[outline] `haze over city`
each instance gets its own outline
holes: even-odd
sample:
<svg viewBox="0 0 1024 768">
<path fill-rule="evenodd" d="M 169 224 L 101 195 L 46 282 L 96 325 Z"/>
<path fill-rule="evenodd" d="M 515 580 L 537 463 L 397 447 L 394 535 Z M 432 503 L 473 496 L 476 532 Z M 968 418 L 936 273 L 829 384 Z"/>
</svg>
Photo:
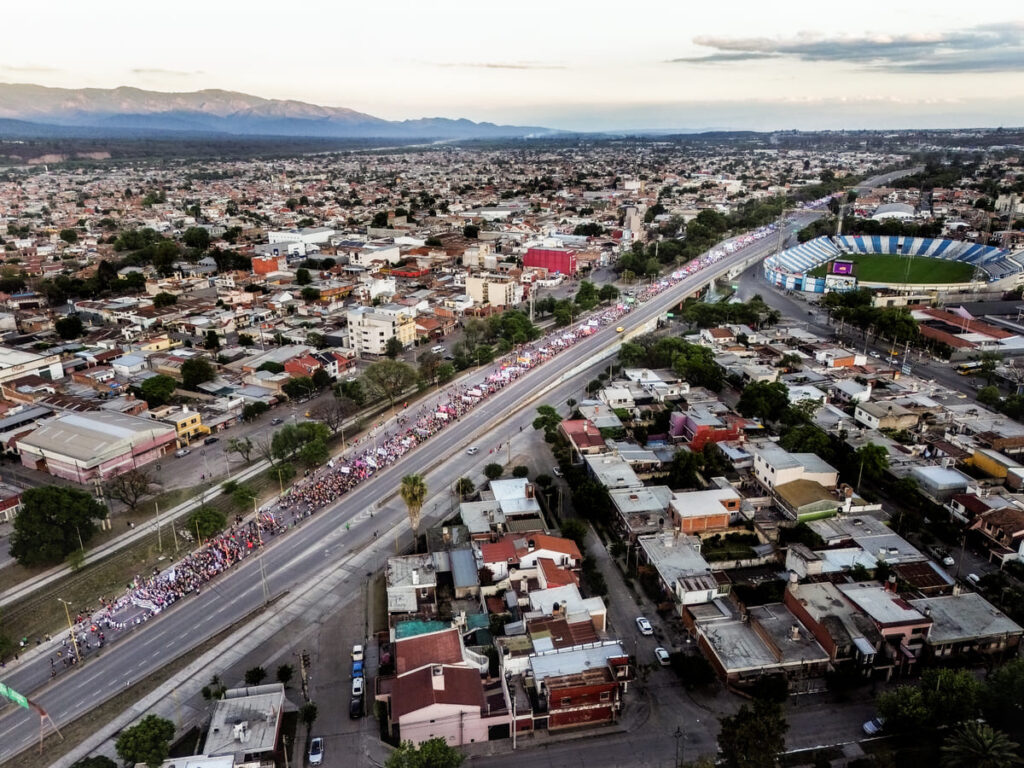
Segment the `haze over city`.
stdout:
<svg viewBox="0 0 1024 768">
<path fill-rule="evenodd" d="M 0 58 L 0 81 L 70 88 L 131 86 L 160 91 L 190 91 L 213 88 L 353 109 L 392 120 L 436 116 L 575 130 L 805 129 L 992 126 L 1024 123 L 1024 30 L 1017 5 L 1002 1 L 970 7 L 948 1 L 927 4 L 787 2 L 784 9 L 764 3 L 699 4 L 657 1 L 638 8 L 605 2 L 521 3 L 512 6 L 471 3 L 394 3 L 387 5 L 322 2 L 245 4 L 182 2 L 156 17 L 149 6 L 120 1 L 86 4 L 61 0 L 53 4 L 19 4 L 5 11 L 8 30 L 36 30 L 38 34 L 7 34 Z"/>
</svg>

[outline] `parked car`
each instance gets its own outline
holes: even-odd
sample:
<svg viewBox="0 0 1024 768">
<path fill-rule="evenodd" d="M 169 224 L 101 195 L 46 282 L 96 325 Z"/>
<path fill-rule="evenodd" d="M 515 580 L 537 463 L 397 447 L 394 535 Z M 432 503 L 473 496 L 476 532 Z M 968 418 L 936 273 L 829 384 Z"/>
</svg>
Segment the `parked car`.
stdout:
<svg viewBox="0 0 1024 768">
<path fill-rule="evenodd" d="M 273 425 L 279 425 L 283 423 L 283 419 L 276 417 L 272 419 L 271 418 L 270 424 Z"/>
<path fill-rule="evenodd" d="M 180 458 L 190 454 L 191 453 L 190 449 L 186 448 L 182 448 L 175 452 L 174 456 Z"/>
<path fill-rule="evenodd" d="M 966 578 L 968 582 L 969 582 L 973 585 L 978 586 L 980 583 L 980 578 L 977 574 L 973 573 L 969 573 Z"/>
<path fill-rule="evenodd" d="M 205 438 L 204 443 L 205 445 L 209 445 L 215 443 L 219 441 L 219 437 L 212 436 L 210 437 Z"/>
<path fill-rule="evenodd" d="M 364 679 L 361 677 L 357 678 L 353 678 L 352 683 L 351 690 L 352 696 L 357 696 L 361 697 L 364 692 Z"/>
<path fill-rule="evenodd" d="M 323 763 L 324 749 L 324 745 L 322 737 L 314 737 L 311 742 L 309 752 L 309 765 L 319 765 Z"/>
<path fill-rule="evenodd" d="M 474 446 L 467 448 L 466 453 L 471 456 L 475 455 L 479 452 L 479 448 L 475 446 Z"/>
<path fill-rule="evenodd" d="M 884 728 L 885 718 L 881 717 L 876 717 L 864 722 L 862 728 L 864 733 L 869 736 L 874 736 L 880 734 Z"/>
<path fill-rule="evenodd" d="M 351 655 L 352 661 L 362 661 L 364 657 L 364 649 L 361 644 L 357 644 L 352 647 Z"/>
<path fill-rule="evenodd" d="M 670 654 L 664 647 L 657 647 L 654 651 L 655 658 L 661 666 L 670 666 Z"/>
<path fill-rule="evenodd" d="M 363 696 L 355 696 L 350 701 L 349 715 L 351 719 L 357 719 L 362 717 L 364 713 L 363 706 Z"/>
<path fill-rule="evenodd" d="M 363 661 L 354 661 L 352 668 L 352 678 L 359 678 L 364 677 L 363 665 Z"/>
<path fill-rule="evenodd" d="M 636 624 L 641 634 L 647 636 L 653 635 L 653 628 L 650 622 L 646 618 L 641 616 L 636 618 Z"/>
<path fill-rule="evenodd" d="M 552 474 L 556 477 L 560 478 L 563 477 L 563 473 L 559 466 L 554 466 L 552 469 Z"/>
</svg>

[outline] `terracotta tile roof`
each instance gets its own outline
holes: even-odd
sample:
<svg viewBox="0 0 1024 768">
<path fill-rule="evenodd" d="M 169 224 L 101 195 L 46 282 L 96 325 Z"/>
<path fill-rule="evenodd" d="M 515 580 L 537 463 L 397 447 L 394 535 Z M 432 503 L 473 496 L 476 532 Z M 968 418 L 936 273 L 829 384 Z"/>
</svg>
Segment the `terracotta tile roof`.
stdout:
<svg viewBox="0 0 1024 768">
<path fill-rule="evenodd" d="M 481 545 L 481 552 L 483 563 L 517 563 L 519 559 L 513 541 L 510 537 L 505 537 L 493 543 L 488 542 Z"/>
<path fill-rule="evenodd" d="M 558 567 L 552 559 L 548 558 L 539 558 L 538 562 L 548 588 L 564 586 L 571 584 L 579 585 L 579 580 L 577 576 L 574 572 Z"/>
<path fill-rule="evenodd" d="M 575 420 L 565 420 L 560 423 L 563 431 L 579 448 L 604 447 L 605 441 L 599 430 L 593 423 L 586 419 L 579 419 Z"/>
<path fill-rule="evenodd" d="M 430 664 L 457 664 L 463 662 L 462 648 L 458 632 L 455 628 L 419 635 L 397 640 L 395 645 L 396 663 L 396 671 L 400 675 Z"/>
<path fill-rule="evenodd" d="M 1020 535 L 1024 535 L 1024 511 L 1014 507 L 1003 507 L 1005 508 L 994 509 L 981 513 L 972 525 L 971 528 L 996 527 L 1002 530 L 1008 537 L 1015 538 Z"/>
<path fill-rule="evenodd" d="M 529 537 L 529 540 L 533 542 L 536 550 L 546 550 L 566 555 L 577 561 L 581 560 L 582 557 L 578 547 L 573 540 L 544 534 L 535 534 Z"/>
<path fill-rule="evenodd" d="M 484 707 L 483 686 L 479 672 L 475 669 L 454 667 L 440 667 L 439 681 L 435 679 L 435 668 L 429 666 L 397 678 L 394 682 L 392 693 L 392 712 L 393 722 L 397 722 L 401 717 L 435 704 L 443 704 L 467 707 Z"/>
</svg>

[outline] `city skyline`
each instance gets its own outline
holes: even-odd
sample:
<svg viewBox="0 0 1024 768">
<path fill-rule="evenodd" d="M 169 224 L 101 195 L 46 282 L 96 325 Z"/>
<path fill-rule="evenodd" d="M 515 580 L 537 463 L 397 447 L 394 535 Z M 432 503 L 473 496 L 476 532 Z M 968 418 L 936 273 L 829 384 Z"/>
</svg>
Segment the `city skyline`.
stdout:
<svg viewBox="0 0 1024 768">
<path fill-rule="evenodd" d="M 10 35 L 0 56 L 0 81 L 70 88 L 126 86 L 176 92 L 215 88 L 357 110 L 391 120 L 437 116 L 583 131 L 636 130 L 895 128 L 1019 125 L 1024 122 L 1024 26 L 1008 2 L 995 2 L 966 14 L 962 5 L 941 1 L 926 12 L 872 2 L 853 7 L 827 7 L 807 2 L 788 3 L 785 12 L 754 3 L 735 3 L 729 8 L 662 3 L 645 6 L 640 13 L 608 4 L 520 4 L 513 9 L 452 3 L 429 7 L 399 2 L 386 17 L 376 8 L 306 2 L 291 19 L 270 5 L 251 5 L 244 11 L 185 0 L 175 13 L 159 19 L 159 37 L 150 10 L 117 0 L 98 7 L 61 2 L 46 7 L 21 5 L 9 13 L 13 28 L 42 30 L 42 35 Z"/>
</svg>

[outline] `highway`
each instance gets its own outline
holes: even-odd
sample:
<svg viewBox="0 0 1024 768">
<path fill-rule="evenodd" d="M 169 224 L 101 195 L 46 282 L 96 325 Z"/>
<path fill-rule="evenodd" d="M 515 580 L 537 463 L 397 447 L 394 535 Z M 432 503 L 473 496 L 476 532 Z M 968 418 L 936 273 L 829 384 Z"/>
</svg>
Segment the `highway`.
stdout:
<svg viewBox="0 0 1024 768">
<path fill-rule="evenodd" d="M 622 338 L 649 324 L 705 284 L 771 252 L 778 239 L 772 234 L 729 254 L 638 307 L 619 321 L 627 330 L 622 336 L 611 326 L 605 327 L 520 377 L 416 449 L 290 531 L 271 542 L 260 558 L 251 558 L 214 581 L 197 596 L 180 601 L 157 618 L 77 668 L 51 682 L 47 658 L 26 661 L 5 673 L 2 681 L 38 702 L 60 725 L 72 721 L 92 707 L 160 667 L 163 662 L 199 644 L 244 617 L 265 602 L 257 560 L 262 559 L 270 597 L 288 594 L 283 603 L 316 582 L 321 573 L 338 566 L 350 553 L 368 544 L 386 554 L 396 534 L 408 537 L 408 525 L 402 504 L 377 505 L 395 492 L 403 475 L 416 472 L 442 476 L 445 483 L 432 485 L 439 493 L 424 506 L 425 517 L 438 515 L 438 504 L 447 505 L 446 485 L 464 473 L 463 468 L 488 462 L 487 447 L 504 439 L 500 434 L 482 439 L 511 417 L 506 433 L 531 423 L 535 406 L 543 403 L 545 387 L 558 387 L 586 371 L 621 344 Z M 35 714 L 9 706 L 0 718 L 0 762 L 6 762 L 33 743 L 39 732 Z M 786 227 L 795 232 L 819 214 L 796 213 Z M 465 455 L 465 447 L 480 442 L 485 451 L 471 459 Z M 377 541 L 373 536 L 375 529 L 384 532 Z M 372 518 L 370 509 L 380 509 Z"/>
</svg>

